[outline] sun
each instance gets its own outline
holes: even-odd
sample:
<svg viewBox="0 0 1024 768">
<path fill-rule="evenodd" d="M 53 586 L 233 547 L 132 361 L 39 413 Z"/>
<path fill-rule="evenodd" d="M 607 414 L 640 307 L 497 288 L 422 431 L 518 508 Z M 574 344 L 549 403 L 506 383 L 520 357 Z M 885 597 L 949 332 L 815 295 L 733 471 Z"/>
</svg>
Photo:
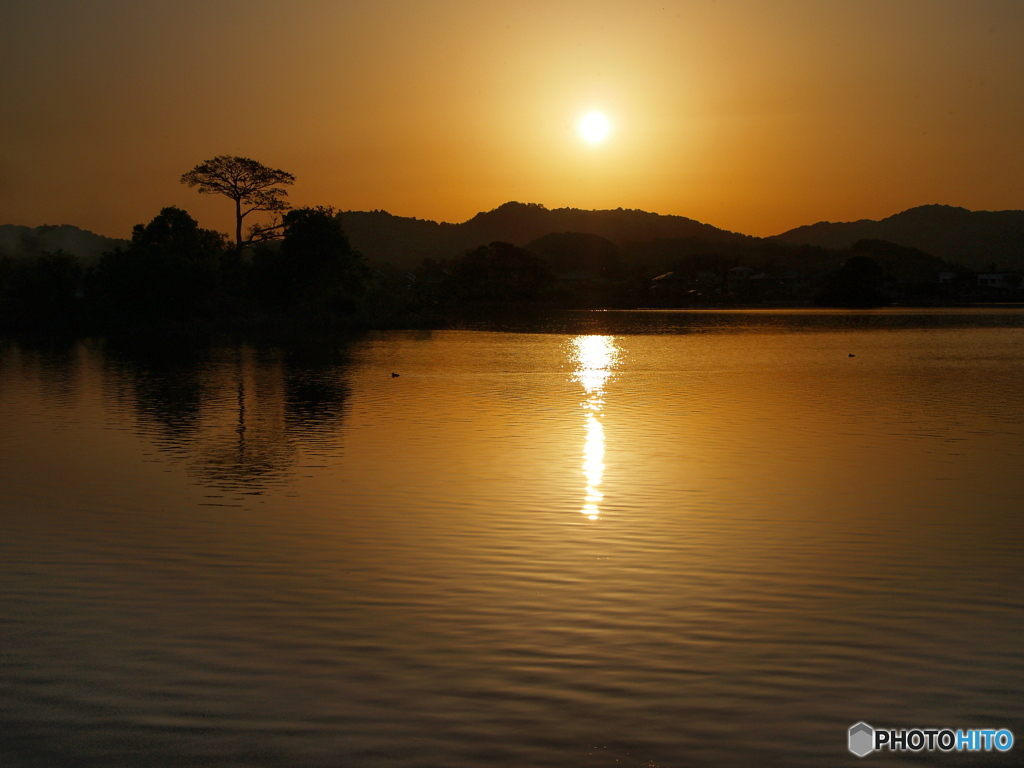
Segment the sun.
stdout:
<svg viewBox="0 0 1024 768">
<path fill-rule="evenodd" d="M 582 139 L 587 143 L 593 145 L 597 145 L 603 142 L 609 135 L 611 131 L 611 123 L 605 115 L 596 111 L 591 111 L 580 119 L 578 126 L 578 132 Z"/>
</svg>

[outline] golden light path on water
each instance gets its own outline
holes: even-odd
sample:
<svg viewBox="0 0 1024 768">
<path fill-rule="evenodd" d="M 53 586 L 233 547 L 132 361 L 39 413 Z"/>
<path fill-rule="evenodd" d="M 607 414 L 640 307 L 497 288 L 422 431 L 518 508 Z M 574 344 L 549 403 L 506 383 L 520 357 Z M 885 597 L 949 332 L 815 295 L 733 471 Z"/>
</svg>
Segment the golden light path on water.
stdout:
<svg viewBox="0 0 1024 768">
<path fill-rule="evenodd" d="M 581 513 L 593 520 L 599 519 L 600 503 L 604 497 L 600 489 L 603 480 L 605 449 L 605 434 L 600 418 L 604 405 L 604 388 L 618 360 L 619 352 L 612 336 L 587 335 L 575 337 L 572 341 L 573 357 L 576 366 L 573 378 L 583 386 L 585 399 L 581 404 L 585 412 L 586 437 L 583 452 L 583 473 L 587 482 Z"/>
</svg>

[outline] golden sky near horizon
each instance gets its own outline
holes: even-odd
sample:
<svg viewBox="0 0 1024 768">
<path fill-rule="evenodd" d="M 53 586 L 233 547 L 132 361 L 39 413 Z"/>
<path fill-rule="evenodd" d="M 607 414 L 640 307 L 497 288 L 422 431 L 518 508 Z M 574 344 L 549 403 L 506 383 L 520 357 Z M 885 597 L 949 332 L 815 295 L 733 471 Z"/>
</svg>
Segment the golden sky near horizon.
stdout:
<svg viewBox="0 0 1024 768">
<path fill-rule="evenodd" d="M 177 179 L 198 163 L 221 153 L 247 156 L 296 175 L 290 202 L 459 222 L 511 200 L 584 208 L 634 208 L 689 217 L 734 231 L 765 236 L 817 221 L 885 217 L 919 204 L 941 203 L 988 211 L 1024 207 L 1024 3 L 940 0 L 733 2 L 406 0 L 297 0 L 288 4 L 254 0 L 95 0 L 4 0 L 0 13 L 0 222 L 29 225 L 67 223 L 119 238 L 169 204 L 184 207 L 206 227 L 231 231 L 231 202 L 187 189 Z M 593 110 L 607 117 L 611 132 L 593 144 L 580 137 L 577 123 Z"/>
</svg>

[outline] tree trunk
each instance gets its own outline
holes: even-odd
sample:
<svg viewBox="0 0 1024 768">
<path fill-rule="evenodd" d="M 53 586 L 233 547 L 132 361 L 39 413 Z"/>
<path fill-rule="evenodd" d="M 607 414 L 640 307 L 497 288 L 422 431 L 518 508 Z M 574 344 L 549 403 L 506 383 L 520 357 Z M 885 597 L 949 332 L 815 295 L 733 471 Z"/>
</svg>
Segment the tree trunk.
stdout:
<svg viewBox="0 0 1024 768">
<path fill-rule="evenodd" d="M 241 205 L 240 198 L 235 198 L 236 216 L 236 250 L 240 256 L 243 247 L 242 240 L 242 221 L 243 217 L 241 211 Z"/>
<path fill-rule="evenodd" d="M 242 238 L 242 226 L 243 216 L 241 210 L 241 203 L 240 198 L 235 198 L 236 218 L 236 245 L 233 253 L 227 259 L 228 271 L 227 279 L 230 286 L 230 290 L 237 295 L 240 290 L 240 271 L 243 245 Z"/>
</svg>

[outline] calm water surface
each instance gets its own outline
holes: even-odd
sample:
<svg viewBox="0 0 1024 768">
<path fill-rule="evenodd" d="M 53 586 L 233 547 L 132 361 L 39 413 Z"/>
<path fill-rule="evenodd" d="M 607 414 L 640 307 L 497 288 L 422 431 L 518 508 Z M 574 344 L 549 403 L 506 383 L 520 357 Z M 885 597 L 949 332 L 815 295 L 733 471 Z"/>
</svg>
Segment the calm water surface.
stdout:
<svg viewBox="0 0 1024 768">
<path fill-rule="evenodd" d="M 658 312 L 564 314 L 541 326 L 435 332 L 390 332 L 297 344 L 145 345 L 96 340 L 64 345 L 0 341 L 0 765 L 19 766 L 644 766 L 833 765 L 858 763 L 846 748 L 846 728 L 861 719 L 880 727 L 1005 727 L 1024 739 L 1024 311 Z M 1020 764 L 1021 743 L 1009 753 L 871 755 L 872 765 Z"/>
</svg>

